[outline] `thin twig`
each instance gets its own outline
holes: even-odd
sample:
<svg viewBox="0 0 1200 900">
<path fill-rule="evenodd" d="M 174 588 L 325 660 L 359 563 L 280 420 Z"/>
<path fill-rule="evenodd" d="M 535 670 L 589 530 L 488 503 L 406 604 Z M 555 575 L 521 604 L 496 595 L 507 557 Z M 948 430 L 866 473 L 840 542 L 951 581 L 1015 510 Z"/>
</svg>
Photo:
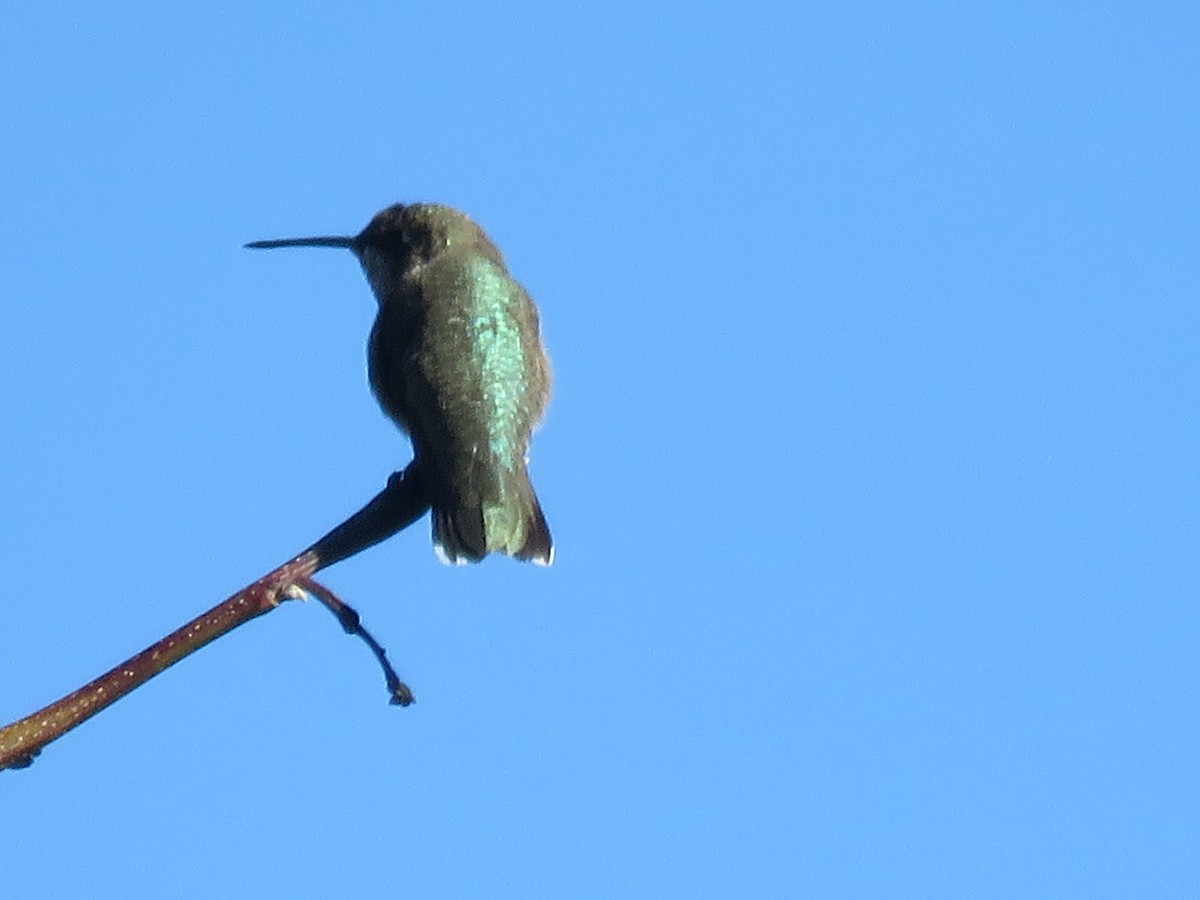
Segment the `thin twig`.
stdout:
<svg viewBox="0 0 1200 900">
<path fill-rule="evenodd" d="M 387 657 L 385 650 L 361 623 L 361 618 L 355 609 L 346 604 L 325 586 L 309 578 L 301 578 L 294 583 L 296 587 L 315 597 L 335 615 L 346 634 L 359 636 L 370 648 L 381 666 L 393 705 L 408 706 L 415 702 L 415 697 L 409 687 L 399 678 Z"/>
</svg>

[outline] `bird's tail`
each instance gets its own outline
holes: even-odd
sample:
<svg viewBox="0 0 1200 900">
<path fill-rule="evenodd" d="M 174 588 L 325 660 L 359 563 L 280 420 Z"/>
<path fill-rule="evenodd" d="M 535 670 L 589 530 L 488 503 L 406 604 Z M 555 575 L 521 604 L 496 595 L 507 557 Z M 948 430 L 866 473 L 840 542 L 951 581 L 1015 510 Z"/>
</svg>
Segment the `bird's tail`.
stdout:
<svg viewBox="0 0 1200 900">
<path fill-rule="evenodd" d="M 439 556 L 445 562 L 455 564 L 480 561 L 486 555 L 496 552 L 548 567 L 553 561 L 553 544 L 547 523 L 527 473 L 522 471 L 504 479 L 493 497 L 477 497 L 470 500 L 451 498 L 444 503 L 435 503 L 432 512 L 434 545 Z"/>
</svg>

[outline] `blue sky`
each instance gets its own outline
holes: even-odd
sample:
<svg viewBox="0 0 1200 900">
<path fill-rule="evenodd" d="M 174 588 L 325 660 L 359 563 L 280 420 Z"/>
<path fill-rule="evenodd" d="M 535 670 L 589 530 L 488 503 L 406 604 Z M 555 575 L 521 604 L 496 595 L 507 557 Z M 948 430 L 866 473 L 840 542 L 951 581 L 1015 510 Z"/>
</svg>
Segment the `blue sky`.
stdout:
<svg viewBox="0 0 1200 900">
<path fill-rule="evenodd" d="M 290 604 L 210 646 L 51 747 L 30 770 L 1 773 L 0 882 L 9 896 L 333 896 L 1190 897 L 1198 895 L 1197 536 L 1197 14 L 1190 4 L 622 4 L 577 8 L 522 4 L 240 4 L 8 10 L 0 34 L 1 145 L 0 514 L 0 719 L 15 719 L 76 687 L 288 558 L 367 501 L 410 452 L 366 390 L 364 346 L 375 304 L 352 257 L 327 251 L 244 252 L 247 239 L 358 231 L 379 208 L 401 200 L 459 205 L 485 225 L 541 308 L 557 388 L 531 466 L 559 551 L 550 571 L 497 559 L 463 570 L 436 563 L 426 522 L 323 574 L 385 643 L 419 698 L 407 711 L 389 707 L 373 660 L 316 604 Z"/>
</svg>

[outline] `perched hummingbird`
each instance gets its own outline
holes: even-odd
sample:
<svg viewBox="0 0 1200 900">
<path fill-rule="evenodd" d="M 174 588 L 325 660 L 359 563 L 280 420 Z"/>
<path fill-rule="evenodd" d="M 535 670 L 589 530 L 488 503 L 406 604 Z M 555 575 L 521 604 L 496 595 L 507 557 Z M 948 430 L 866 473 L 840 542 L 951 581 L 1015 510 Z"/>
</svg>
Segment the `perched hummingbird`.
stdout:
<svg viewBox="0 0 1200 900">
<path fill-rule="evenodd" d="M 358 257 L 378 302 L 378 313 L 368 341 L 368 371 L 371 388 L 386 414 L 413 440 L 414 460 L 430 485 L 434 544 L 444 562 L 476 562 L 494 551 L 548 566 L 554 557 L 550 532 L 525 467 L 532 432 L 546 408 L 550 383 L 549 363 L 541 342 L 537 309 L 528 294 L 509 274 L 500 251 L 476 223 L 452 207 L 430 204 L 392 205 L 375 216 L 361 233 L 353 237 L 316 237 L 252 242 L 247 248 L 306 246 L 347 248 Z"/>
</svg>

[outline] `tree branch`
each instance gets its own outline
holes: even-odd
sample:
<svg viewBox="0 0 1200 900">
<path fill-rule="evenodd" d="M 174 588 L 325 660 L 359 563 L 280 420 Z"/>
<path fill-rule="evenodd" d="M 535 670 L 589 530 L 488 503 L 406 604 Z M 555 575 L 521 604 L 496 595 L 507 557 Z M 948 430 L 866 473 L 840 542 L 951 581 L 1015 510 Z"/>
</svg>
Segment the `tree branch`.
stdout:
<svg viewBox="0 0 1200 900">
<path fill-rule="evenodd" d="M 158 642 L 65 697 L 24 718 L 0 728 L 0 769 L 27 767 L 46 745 L 84 722 L 175 663 L 242 624 L 268 612 L 295 595 L 295 589 L 315 595 L 333 611 L 349 634 L 358 634 L 367 642 L 384 668 L 394 703 L 407 705 L 412 695 L 387 664 L 383 649 L 362 627 L 357 614 L 311 577 L 319 570 L 368 548 L 407 527 L 423 515 L 429 506 L 425 481 L 415 464 L 390 477 L 384 489 L 359 511 L 300 554 Z"/>
</svg>

